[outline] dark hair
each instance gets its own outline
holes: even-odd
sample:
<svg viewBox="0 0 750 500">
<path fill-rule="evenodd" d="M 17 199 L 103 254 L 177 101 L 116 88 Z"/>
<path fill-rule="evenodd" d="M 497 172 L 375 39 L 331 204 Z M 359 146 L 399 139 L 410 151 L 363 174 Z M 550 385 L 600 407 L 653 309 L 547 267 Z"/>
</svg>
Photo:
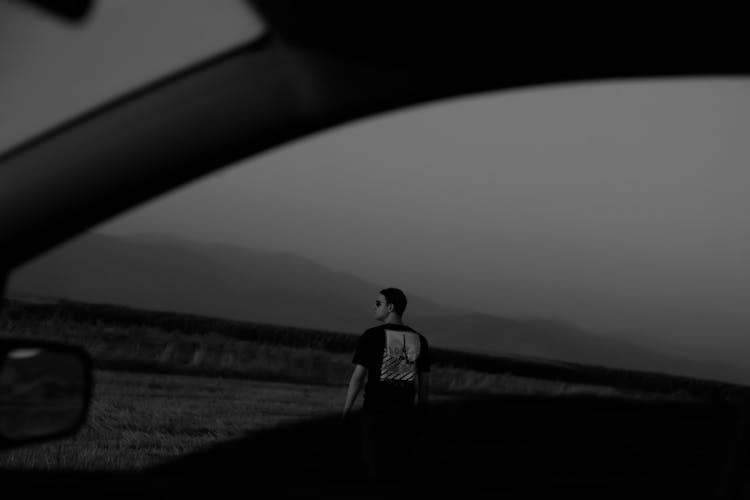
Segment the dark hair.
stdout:
<svg viewBox="0 0 750 500">
<path fill-rule="evenodd" d="M 405 311 L 407 304 L 407 299 L 403 291 L 397 288 L 390 287 L 382 290 L 379 292 L 386 298 L 386 303 L 394 305 L 394 313 L 401 315 Z"/>
</svg>

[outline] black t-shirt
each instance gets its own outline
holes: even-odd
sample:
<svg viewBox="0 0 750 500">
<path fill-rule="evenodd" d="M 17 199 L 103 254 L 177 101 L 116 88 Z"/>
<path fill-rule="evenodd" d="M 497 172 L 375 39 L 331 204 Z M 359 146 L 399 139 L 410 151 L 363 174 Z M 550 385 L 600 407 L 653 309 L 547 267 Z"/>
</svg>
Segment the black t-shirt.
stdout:
<svg viewBox="0 0 750 500">
<path fill-rule="evenodd" d="M 365 388 L 363 410 L 413 407 L 416 391 L 417 375 L 430 369 L 429 345 L 425 337 L 406 325 L 386 324 L 367 330 L 360 336 L 352 363 L 364 366 L 369 371 Z"/>
</svg>

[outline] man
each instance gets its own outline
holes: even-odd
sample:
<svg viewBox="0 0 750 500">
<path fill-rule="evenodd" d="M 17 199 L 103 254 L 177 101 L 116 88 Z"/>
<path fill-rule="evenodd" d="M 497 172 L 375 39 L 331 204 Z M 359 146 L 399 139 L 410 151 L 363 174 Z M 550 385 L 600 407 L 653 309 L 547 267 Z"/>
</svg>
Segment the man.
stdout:
<svg viewBox="0 0 750 500">
<path fill-rule="evenodd" d="M 403 323 L 402 317 L 407 304 L 406 294 L 396 288 L 386 288 L 376 297 L 373 309 L 374 318 L 384 324 L 369 329 L 360 336 L 353 360 L 355 367 L 349 383 L 343 410 L 344 418 L 349 415 L 359 392 L 364 386 L 363 419 L 363 450 L 370 480 L 379 481 L 401 481 L 410 477 L 408 463 L 419 436 L 419 421 L 421 411 L 427 403 L 428 393 L 428 375 L 430 362 L 429 347 L 425 337 Z"/>
</svg>

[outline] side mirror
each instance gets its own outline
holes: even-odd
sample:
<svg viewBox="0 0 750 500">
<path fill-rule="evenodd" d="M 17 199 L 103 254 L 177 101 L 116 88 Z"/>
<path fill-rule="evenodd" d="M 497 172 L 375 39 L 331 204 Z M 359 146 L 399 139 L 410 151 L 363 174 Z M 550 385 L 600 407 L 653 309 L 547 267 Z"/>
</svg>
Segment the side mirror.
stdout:
<svg viewBox="0 0 750 500">
<path fill-rule="evenodd" d="M 64 436 L 78 430 L 85 421 L 91 397 L 92 383 L 92 365 L 89 355 L 81 348 L 49 342 L 2 339 L 0 343 L 0 449 Z"/>
</svg>

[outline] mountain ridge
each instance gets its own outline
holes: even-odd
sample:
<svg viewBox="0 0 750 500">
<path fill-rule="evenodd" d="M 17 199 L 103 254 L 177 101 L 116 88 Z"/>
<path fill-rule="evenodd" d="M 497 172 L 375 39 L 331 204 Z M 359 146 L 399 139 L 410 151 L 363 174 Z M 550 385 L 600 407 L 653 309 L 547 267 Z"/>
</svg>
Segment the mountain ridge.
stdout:
<svg viewBox="0 0 750 500">
<path fill-rule="evenodd" d="M 372 325 L 370 305 L 378 290 L 391 284 L 376 285 L 351 274 L 332 270 L 307 258 L 288 253 L 254 250 L 227 243 L 207 243 L 160 235 L 117 237 L 90 233 L 23 267 L 10 277 L 7 290 L 92 302 L 118 304 L 146 309 L 192 313 L 238 320 L 352 333 L 360 333 Z M 619 338 L 604 338 L 559 320 L 539 318 L 509 318 L 448 307 L 405 290 L 410 298 L 405 318 L 412 327 L 425 333 L 434 346 L 471 352 L 524 356 L 628 369 L 642 369 L 746 383 L 750 377 L 729 366 L 688 360 L 661 354 Z"/>
</svg>

